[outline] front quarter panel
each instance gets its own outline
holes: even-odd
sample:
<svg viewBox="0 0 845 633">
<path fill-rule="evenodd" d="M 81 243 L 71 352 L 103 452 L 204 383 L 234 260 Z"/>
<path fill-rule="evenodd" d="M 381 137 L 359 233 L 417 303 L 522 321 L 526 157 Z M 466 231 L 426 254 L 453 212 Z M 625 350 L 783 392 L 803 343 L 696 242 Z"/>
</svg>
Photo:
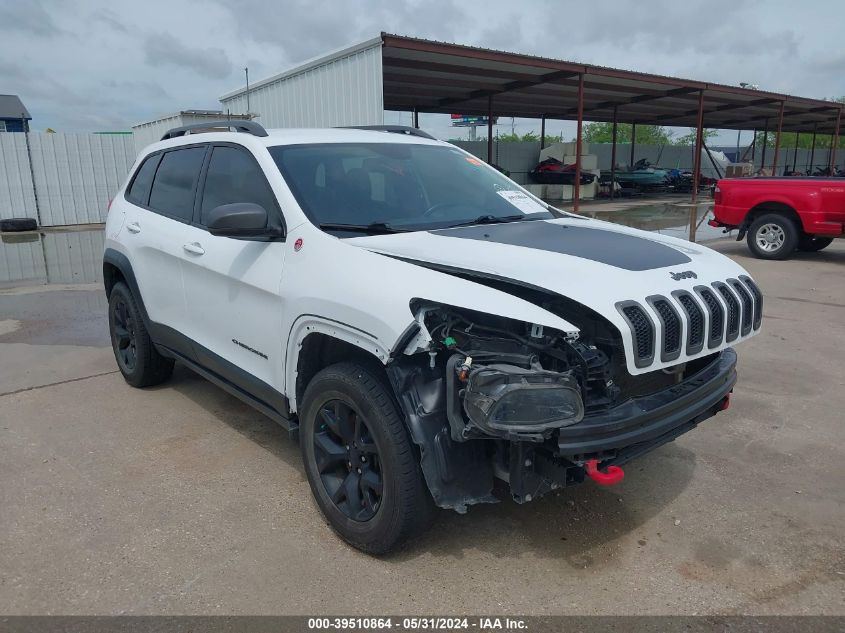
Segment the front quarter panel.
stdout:
<svg viewBox="0 0 845 633">
<path fill-rule="evenodd" d="M 287 298 L 282 330 L 289 338 L 286 366 L 285 392 L 295 410 L 295 381 L 299 344 L 311 331 L 306 328 L 318 326 L 339 332 L 338 337 L 361 347 L 384 363 L 388 362 L 390 353 L 415 319 L 409 304 L 413 298 L 475 310 L 539 325 L 574 334 L 579 331 L 576 326 L 535 305 L 497 290 L 350 245 L 306 223 L 291 231 L 288 241 L 293 247 L 283 272 L 282 291 Z"/>
</svg>

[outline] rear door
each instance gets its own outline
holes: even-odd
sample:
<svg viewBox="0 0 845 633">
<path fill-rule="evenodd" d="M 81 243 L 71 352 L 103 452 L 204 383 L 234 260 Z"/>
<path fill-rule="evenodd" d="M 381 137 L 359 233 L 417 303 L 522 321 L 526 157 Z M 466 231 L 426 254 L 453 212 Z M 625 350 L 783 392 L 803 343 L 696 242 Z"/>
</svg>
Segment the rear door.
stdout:
<svg viewBox="0 0 845 633">
<path fill-rule="evenodd" d="M 182 256 L 188 316 L 197 357 L 201 363 L 279 411 L 279 394 L 283 388 L 284 336 L 280 329 L 283 306 L 280 288 L 286 244 L 282 241 L 264 242 L 214 236 L 205 229 L 209 211 L 220 205 L 242 202 L 257 203 L 265 209 L 275 225 L 283 226 L 283 219 L 274 194 L 260 165 L 247 148 L 233 144 L 214 144 L 201 181 L 193 225 L 186 228 Z"/>
<path fill-rule="evenodd" d="M 156 153 L 145 160 L 127 191 L 126 197 L 128 202 L 124 229 L 126 236 L 125 242 L 144 304 L 154 328 L 153 337 L 159 342 L 178 348 L 173 342 L 173 331 L 185 333 L 187 322 L 181 271 L 184 236 L 192 217 L 196 192 L 207 146 L 197 145 Z"/>
</svg>

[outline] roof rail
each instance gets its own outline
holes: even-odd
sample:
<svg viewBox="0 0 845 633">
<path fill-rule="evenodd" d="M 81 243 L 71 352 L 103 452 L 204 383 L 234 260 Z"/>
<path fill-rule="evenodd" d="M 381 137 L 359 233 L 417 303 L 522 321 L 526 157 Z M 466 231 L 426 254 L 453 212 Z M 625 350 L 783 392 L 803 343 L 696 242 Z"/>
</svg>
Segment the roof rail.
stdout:
<svg viewBox="0 0 845 633">
<path fill-rule="evenodd" d="M 420 137 L 432 140 L 437 140 L 436 138 L 420 129 L 415 127 L 396 125 L 372 125 L 368 126 L 344 126 L 344 129 L 355 129 L 388 132 Z"/>
<path fill-rule="evenodd" d="M 264 127 L 255 122 L 243 120 L 224 120 L 222 121 L 213 121 L 205 123 L 200 123 L 182 126 L 168 130 L 161 138 L 161 141 L 201 131 L 220 131 L 221 128 L 225 130 L 233 129 L 234 131 L 251 134 L 258 137 L 267 137 L 268 135 Z"/>
</svg>

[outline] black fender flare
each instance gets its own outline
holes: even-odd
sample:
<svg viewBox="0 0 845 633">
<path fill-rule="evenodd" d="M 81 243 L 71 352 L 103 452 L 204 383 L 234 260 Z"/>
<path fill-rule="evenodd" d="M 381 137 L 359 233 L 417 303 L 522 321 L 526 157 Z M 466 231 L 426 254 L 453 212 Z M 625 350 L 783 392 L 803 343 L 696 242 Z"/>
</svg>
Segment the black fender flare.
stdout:
<svg viewBox="0 0 845 633">
<path fill-rule="evenodd" d="M 103 258 L 103 280 L 106 297 L 109 298 L 112 289 L 116 281 L 109 267 L 113 267 L 120 271 L 123 278 L 129 287 L 140 311 L 144 324 L 148 331 L 150 330 L 150 320 L 140 292 L 136 277 L 131 264 L 126 255 L 112 248 L 107 248 L 104 253 Z"/>
</svg>

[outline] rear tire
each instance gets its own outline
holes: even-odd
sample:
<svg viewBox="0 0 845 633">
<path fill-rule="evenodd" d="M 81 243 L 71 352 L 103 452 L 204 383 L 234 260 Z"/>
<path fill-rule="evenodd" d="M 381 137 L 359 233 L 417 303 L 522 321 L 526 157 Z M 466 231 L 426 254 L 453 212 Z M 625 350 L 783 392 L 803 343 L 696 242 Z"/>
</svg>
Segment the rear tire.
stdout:
<svg viewBox="0 0 845 633">
<path fill-rule="evenodd" d="M 423 478 L 418 458 L 389 387 L 371 371 L 355 363 L 341 363 L 323 369 L 311 380 L 304 394 L 299 434 L 305 471 L 316 502 L 331 527 L 339 536 L 358 549 L 371 554 L 387 553 L 427 528 L 433 515 L 433 503 Z"/>
<path fill-rule="evenodd" d="M 753 255 L 761 259 L 776 260 L 785 260 L 797 249 L 800 232 L 794 221 L 780 214 L 771 213 L 760 216 L 752 223 L 747 235 L 747 244 Z"/>
<path fill-rule="evenodd" d="M 817 252 L 822 250 L 831 244 L 834 238 L 828 238 L 810 235 L 803 235 L 799 240 L 797 250 L 804 252 Z"/>
<path fill-rule="evenodd" d="M 145 387 L 160 384 L 169 378 L 173 369 L 174 361 L 159 354 L 149 336 L 133 295 L 125 283 L 119 282 L 114 285 L 109 296 L 109 324 L 112 346 L 118 366 L 126 382 L 135 387 Z"/>
</svg>

